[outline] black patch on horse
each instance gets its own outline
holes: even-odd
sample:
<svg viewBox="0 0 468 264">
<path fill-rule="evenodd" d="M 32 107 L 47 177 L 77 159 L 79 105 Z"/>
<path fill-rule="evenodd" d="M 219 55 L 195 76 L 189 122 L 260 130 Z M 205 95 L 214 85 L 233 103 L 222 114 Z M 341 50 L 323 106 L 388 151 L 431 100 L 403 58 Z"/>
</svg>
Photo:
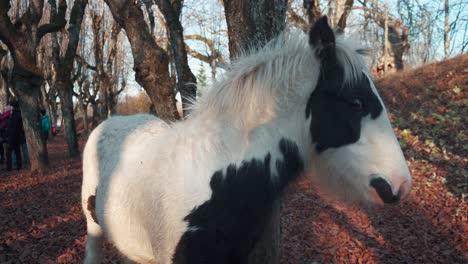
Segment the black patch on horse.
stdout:
<svg viewBox="0 0 468 264">
<path fill-rule="evenodd" d="M 218 171 L 212 176 L 210 183 L 212 194 L 211 199 L 193 209 L 191 213 L 184 218 L 191 230 L 184 233 L 178 244 L 172 261 L 177 264 L 186 263 L 200 264 L 207 263 L 240 264 L 247 263 L 248 255 L 260 237 L 269 218 L 273 204 L 287 184 L 297 177 L 304 167 L 297 145 L 283 138 L 278 145 L 284 159 L 276 161 L 277 175 L 278 182 L 273 183 L 270 169 L 271 155 L 267 154 L 263 160 L 255 159 L 244 161 L 240 167 L 233 165 L 228 166 L 226 172 Z"/>
<path fill-rule="evenodd" d="M 326 17 L 322 17 L 311 29 L 309 33 L 310 43 L 315 48 L 316 56 L 321 62 L 321 67 L 317 85 L 308 100 L 305 113 L 307 118 L 312 114 L 312 120 L 310 128 L 313 141 L 316 145 L 316 151 L 320 153 L 329 148 L 338 147 L 354 143 L 359 140 L 361 131 L 361 120 L 370 113 L 372 119 L 377 118 L 383 110 L 380 100 L 372 90 L 370 81 L 364 73 L 351 83 L 345 83 L 344 79 L 345 71 L 336 56 L 335 39 L 333 31 L 328 25 Z"/>
<path fill-rule="evenodd" d="M 344 78 L 344 71 L 340 65 L 336 64 L 333 68 L 322 68 L 317 86 L 308 101 L 306 111 L 306 119 L 312 114 L 312 120 L 310 129 L 314 143 L 316 143 L 316 149 L 319 153 L 329 148 L 334 148 L 357 142 L 359 140 L 361 132 L 361 122 L 364 117 L 370 114 L 372 119 L 377 118 L 383 110 L 380 100 L 372 90 L 370 81 L 364 74 L 349 87 L 345 87 Z"/>
<path fill-rule="evenodd" d="M 96 196 L 94 195 L 92 195 L 88 197 L 87 204 L 87 210 L 89 211 L 92 218 L 96 224 L 99 224 L 99 222 L 98 222 L 95 210 L 96 208 Z"/>
</svg>

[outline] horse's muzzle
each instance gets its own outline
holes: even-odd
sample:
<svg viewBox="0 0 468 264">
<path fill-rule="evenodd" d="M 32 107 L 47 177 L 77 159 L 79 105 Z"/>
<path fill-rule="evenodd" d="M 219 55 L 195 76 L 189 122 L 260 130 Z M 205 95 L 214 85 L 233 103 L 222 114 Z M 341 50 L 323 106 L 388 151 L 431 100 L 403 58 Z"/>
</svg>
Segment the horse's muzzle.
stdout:
<svg viewBox="0 0 468 264">
<path fill-rule="evenodd" d="M 399 186 L 393 186 L 392 182 L 388 178 L 383 175 L 379 174 L 371 174 L 369 177 L 369 181 L 370 187 L 374 188 L 376 193 L 377 193 L 382 202 L 387 204 L 392 203 L 397 203 L 407 195 L 410 189 L 410 185 L 411 185 L 410 181 L 406 180 L 396 185 Z"/>
</svg>

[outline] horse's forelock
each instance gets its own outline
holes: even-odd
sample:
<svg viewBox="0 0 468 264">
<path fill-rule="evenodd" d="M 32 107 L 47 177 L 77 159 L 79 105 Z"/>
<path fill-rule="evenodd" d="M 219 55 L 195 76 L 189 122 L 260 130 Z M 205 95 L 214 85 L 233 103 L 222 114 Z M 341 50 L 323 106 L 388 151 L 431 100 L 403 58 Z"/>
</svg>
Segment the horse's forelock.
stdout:
<svg viewBox="0 0 468 264">
<path fill-rule="evenodd" d="M 340 34 L 337 36 L 336 47 L 336 56 L 340 64 L 343 68 L 344 72 L 344 76 L 343 77 L 344 83 L 343 87 L 354 87 L 353 84 L 358 83 L 361 78 L 363 78 L 363 72 L 366 73 L 368 72 L 367 67 L 362 51 L 368 50 L 360 45 L 356 40 L 350 39 L 344 39 L 344 36 Z"/>
<path fill-rule="evenodd" d="M 226 116 L 230 119 L 243 118 L 253 113 L 248 111 L 257 111 L 261 108 L 265 108 L 264 112 L 272 113 L 275 102 L 279 102 L 281 98 L 267 98 L 278 96 L 291 96 L 298 92 L 291 85 L 300 81 L 300 75 L 304 70 L 311 72 L 321 70 L 313 65 L 313 53 L 306 34 L 300 30 L 292 28 L 285 31 L 276 38 L 268 43 L 264 47 L 259 49 L 254 47 L 247 51 L 241 52 L 241 56 L 233 62 L 226 73 L 224 78 L 214 83 L 211 88 L 192 108 L 194 114 L 209 112 Z M 363 58 L 357 51 L 364 49 L 358 42 L 346 39 L 340 34 L 336 36 L 336 57 L 344 70 L 344 82 L 350 84 L 357 82 L 362 76 L 362 71 L 366 72 L 366 64 Z M 317 66 L 320 61 L 315 61 Z M 344 85 L 352 87 L 354 85 Z"/>
</svg>

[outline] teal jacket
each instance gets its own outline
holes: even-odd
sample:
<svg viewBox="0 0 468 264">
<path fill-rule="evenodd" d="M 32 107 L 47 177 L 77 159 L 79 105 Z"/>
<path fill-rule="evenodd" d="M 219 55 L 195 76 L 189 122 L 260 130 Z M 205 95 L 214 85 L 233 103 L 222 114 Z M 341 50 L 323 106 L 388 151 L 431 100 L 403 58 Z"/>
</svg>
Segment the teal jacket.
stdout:
<svg viewBox="0 0 468 264">
<path fill-rule="evenodd" d="M 48 132 L 50 130 L 51 124 L 49 117 L 46 113 L 42 118 L 41 121 L 41 127 L 43 132 Z"/>
</svg>

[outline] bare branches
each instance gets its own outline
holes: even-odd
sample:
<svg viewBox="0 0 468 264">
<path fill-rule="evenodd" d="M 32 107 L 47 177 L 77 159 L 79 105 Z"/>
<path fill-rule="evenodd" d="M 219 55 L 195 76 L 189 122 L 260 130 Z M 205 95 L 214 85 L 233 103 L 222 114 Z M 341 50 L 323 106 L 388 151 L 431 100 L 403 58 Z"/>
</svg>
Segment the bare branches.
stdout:
<svg viewBox="0 0 468 264">
<path fill-rule="evenodd" d="M 29 22 L 31 22 L 31 24 L 37 25 L 42 17 L 43 8 L 44 4 L 44 0 L 31 0 L 30 3 L 29 7 L 30 11 L 30 18 Z"/>
<path fill-rule="evenodd" d="M 298 26 L 305 30 L 307 26 L 307 24 L 306 20 L 297 14 L 292 8 L 292 1 L 288 1 L 288 14 L 293 23 Z M 304 5 L 305 5 L 307 1 L 308 4 L 308 0 L 304 0 Z"/>
<path fill-rule="evenodd" d="M 220 54 L 216 48 L 214 41 L 203 36 L 196 34 L 192 34 L 190 35 L 185 35 L 184 37 L 185 39 L 196 40 L 200 41 L 206 44 L 210 51 L 211 55 L 204 55 L 198 52 L 193 50 L 187 45 L 186 46 L 187 53 L 191 56 L 200 60 L 207 63 L 211 64 L 212 62 L 213 57 L 215 58 L 217 67 L 222 67 L 225 65 L 225 61 L 222 55 L 223 54 Z"/>
<path fill-rule="evenodd" d="M 75 59 L 77 62 L 88 69 L 95 71 L 97 71 L 97 67 L 89 64 L 85 59 L 80 56 L 81 55 L 76 54 Z"/>
<path fill-rule="evenodd" d="M 77 49 L 80 35 L 81 27 L 84 15 L 85 8 L 89 0 L 75 0 L 71 11 L 68 31 L 69 31 L 68 37 L 69 39 L 68 45 L 63 61 L 65 64 L 69 64 L 72 66 L 73 61 L 76 54 Z M 60 17 L 60 10 L 58 15 Z"/>
<path fill-rule="evenodd" d="M 0 1 L 0 40 L 4 42 L 10 49 L 12 45 L 12 41 L 16 36 L 16 32 L 14 27 L 8 15 L 8 11 L 10 10 L 11 6 L 9 1 Z"/>
<path fill-rule="evenodd" d="M 346 26 L 347 20 L 352 8 L 354 1 L 352 0 L 346 0 L 345 4 L 344 5 L 344 10 L 339 20 L 338 25 L 339 28 L 344 29 Z"/>
<path fill-rule="evenodd" d="M 308 23 L 311 24 L 315 23 L 320 17 L 322 12 L 321 13 L 320 5 L 320 1 L 318 0 L 304 0 L 303 2 L 303 6 L 305 10 L 307 15 Z"/>
<path fill-rule="evenodd" d="M 66 0 L 59 0 L 59 8 L 58 13 L 54 21 L 50 21 L 50 23 L 42 25 L 37 29 L 37 33 L 36 40 L 38 43 L 44 35 L 48 33 L 55 32 L 61 29 L 65 26 L 67 22 L 65 18 L 67 7 L 67 5 Z"/>
</svg>

